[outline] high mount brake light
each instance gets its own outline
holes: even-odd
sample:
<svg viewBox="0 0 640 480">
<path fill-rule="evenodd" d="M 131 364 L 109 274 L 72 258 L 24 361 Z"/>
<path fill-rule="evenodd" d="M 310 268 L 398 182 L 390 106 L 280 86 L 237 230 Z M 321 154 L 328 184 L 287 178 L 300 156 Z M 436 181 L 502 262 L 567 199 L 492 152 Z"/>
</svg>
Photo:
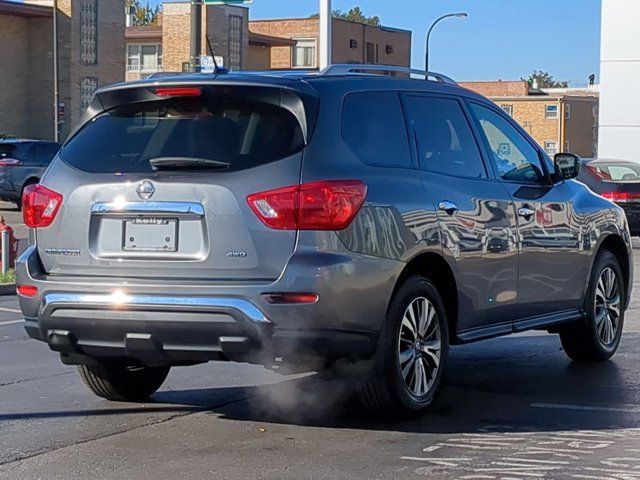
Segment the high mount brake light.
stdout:
<svg viewBox="0 0 640 480">
<path fill-rule="evenodd" d="M 345 181 L 322 181 L 281 188 L 253 194 L 248 196 L 247 200 L 250 207 L 262 222 L 270 228 L 284 230 L 328 230 L 335 231 L 345 229 L 354 219 L 366 198 L 367 188 L 363 182 L 355 180 Z"/>
<path fill-rule="evenodd" d="M 202 89 L 198 87 L 159 87 L 154 89 L 154 93 L 158 96 L 163 97 L 197 97 L 201 95 Z"/>
<path fill-rule="evenodd" d="M 39 228 L 48 227 L 53 221 L 62 203 L 63 197 L 62 195 L 39 184 L 36 184 L 25 187 L 22 198 L 23 219 L 26 226 L 30 228 Z"/>
</svg>

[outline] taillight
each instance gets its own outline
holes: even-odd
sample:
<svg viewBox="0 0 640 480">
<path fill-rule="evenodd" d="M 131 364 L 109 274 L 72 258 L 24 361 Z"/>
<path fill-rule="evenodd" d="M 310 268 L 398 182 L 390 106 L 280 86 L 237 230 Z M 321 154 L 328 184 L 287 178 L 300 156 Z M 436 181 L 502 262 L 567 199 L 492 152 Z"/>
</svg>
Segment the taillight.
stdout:
<svg viewBox="0 0 640 480">
<path fill-rule="evenodd" d="M 198 87 L 162 87 L 154 89 L 154 93 L 158 96 L 163 97 L 197 97 L 201 95 L 202 89 Z"/>
<path fill-rule="evenodd" d="M 640 201 L 640 192 L 606 192 L 599 194 L 603 197 L 613 202 L 617 203 L 621 203 L 636 202 Z"/>
<path fill-rule="evenodd" d="M 367 191 L 366 185 L 360 181 L 350 180 L 346 181 L 323 181 L 276 189 L 249 195 L 247 199 L 249 205 L 261 221 L 270 228 L 284 230 L 341 230 L 347 227 L 355 217 L 364 202 Z"/>
<path fill-rule="evenodd" d="M 29 298 L 34 298 L 38 293 L 38 289 L 36 286 L 30 285 L 18 285 L 17 288 L 17 293 L 21 296 Z"/>
<path fill-rule="evenodd" d="M 53 221 L 62 203 L 63 198 L 62 195 L 43 186 L 38 184 L 27 186 L 24 190 L 22 198 L 23 219 L 26 226 L 32 228 L 37 228 L 48 227 Z"/>
<path fill-rule="evenodd" d="M 0 159 L 0 167 L 3 167 L 18 166 L 22 165 L 22 161 L 17 159 L 11 158 L 2 158 L 4 159 Z"/>
</svg>

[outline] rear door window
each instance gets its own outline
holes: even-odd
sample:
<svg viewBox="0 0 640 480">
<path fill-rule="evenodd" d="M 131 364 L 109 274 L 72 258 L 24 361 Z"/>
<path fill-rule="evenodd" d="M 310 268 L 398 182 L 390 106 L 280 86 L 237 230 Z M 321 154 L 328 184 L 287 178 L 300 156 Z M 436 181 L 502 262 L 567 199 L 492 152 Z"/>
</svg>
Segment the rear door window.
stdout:
<svg viewBox="0 0 640 480">
<path fill-rule="evenodd" d="M 235 95 L 224 95 L 204 92 L 201 97 L 186 97 L 132 104 L 116 108 L 98 116 L 86 125 L 60 152 L 60 158 L 65 162 L 83 171 L 95 173 L 145 173 L 153 171 L 149 162 L 153 158 L 175 157 L 204 159 L 229 163 L 230 167 L 224 171 L 250 168 L 290 156 L 304 148 L 304 137 L 299 121 L 290 111 L 275 104 L 252 99 L 239 93 Z"/>
<path fill-rule="evenodd" d="M 411 127 L 414 133 L 419 154 L 420 167 L 425 170 L 448 175 L 470 178 L 486 178 L 487 174 L 481 154 L 462 106 L 460 102 L 453 98 L 447 98 L 423 96 L 406 96 L 407 112 Z"/>
<path fill-rule="evenodd" d="M 406 127 L 399 96 L 396 92 L 362 92 L 348 95 L 344 102 L 342 120 L 342 135 L 345 142 L 356 156 L 364 163 L 373 166 L 402 167 L 411 167 L 411 160 Z"/>
</svg>

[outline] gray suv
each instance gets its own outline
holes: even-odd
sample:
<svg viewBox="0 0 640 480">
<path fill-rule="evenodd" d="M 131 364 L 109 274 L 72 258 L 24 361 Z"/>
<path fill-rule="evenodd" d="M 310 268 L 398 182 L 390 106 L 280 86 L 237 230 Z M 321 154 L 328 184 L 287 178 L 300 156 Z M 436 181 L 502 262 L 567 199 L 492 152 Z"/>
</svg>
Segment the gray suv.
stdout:
<svg viewBox="0 0 640 480">
<path fill-rule="evenodd" d="M 553 160 L 508 116 L 484 98 L 460 87 L 445 77 L 387 66 L 333 66 L 320 73 L 250 73 L 176 76 L 100 88 L 83 119 L 37 186 L 27 187 L 23 199 L 25 223 L 33 229 L 33 243 L 17 262 L 18 291 L 28 334 L 60 353 L 63 363 L 76 365 L 91 391 L 109 400 L 144 400 L 160 387 L 171 368 L 218 360 L 256 363 L 283 371 L 332 370 L 348 376 L 364 406 L 389 413 L 418 412 L 432 404 L 447 366 L 449 346 L 534 329 L 559 334 L 567 355 L 577 361 L 604 361 L 617 350 L 632 284 L 632 253 L 626 217 L 621 209 L 572 179 L 579 173 L 579 157 L 563 153 Z"/>
</svg>

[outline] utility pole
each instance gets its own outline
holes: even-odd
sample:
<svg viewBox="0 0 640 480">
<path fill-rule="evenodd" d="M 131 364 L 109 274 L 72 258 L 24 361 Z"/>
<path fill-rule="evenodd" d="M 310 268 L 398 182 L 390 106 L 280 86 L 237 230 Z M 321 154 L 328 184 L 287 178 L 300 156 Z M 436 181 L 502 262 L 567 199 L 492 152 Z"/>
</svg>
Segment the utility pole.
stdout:
<svg viewBox="0 0 640 480">
<path fill-rule="evenodd" d="M 202 39 L 202 0 L 191 0 L 191 24 L 190 47 L 190 71 L 193 73 L 199 72 Z"/>
<path fill-rule="evenodd" d="M 54 73 L 53 71 L 54 94 L 53 104 L 54 110 L 54 138 L 55 142 L 59 142 L 60 136 L 59 128 L 60 124 L 59 107 L 59 77 L 58 73 L 59 69 L 58 60 L 58 0 L 54 0 L 53 11 L 53 65 Z"/>
<path fill-rule="evenodd" d="M 332 11 L 331 4 L 331 0 L 320 0 L 320 64 L 319 66 L 321 70 L 331 65 L 332 37 L 332 20 L 331 15 Z"/>
</svg>

